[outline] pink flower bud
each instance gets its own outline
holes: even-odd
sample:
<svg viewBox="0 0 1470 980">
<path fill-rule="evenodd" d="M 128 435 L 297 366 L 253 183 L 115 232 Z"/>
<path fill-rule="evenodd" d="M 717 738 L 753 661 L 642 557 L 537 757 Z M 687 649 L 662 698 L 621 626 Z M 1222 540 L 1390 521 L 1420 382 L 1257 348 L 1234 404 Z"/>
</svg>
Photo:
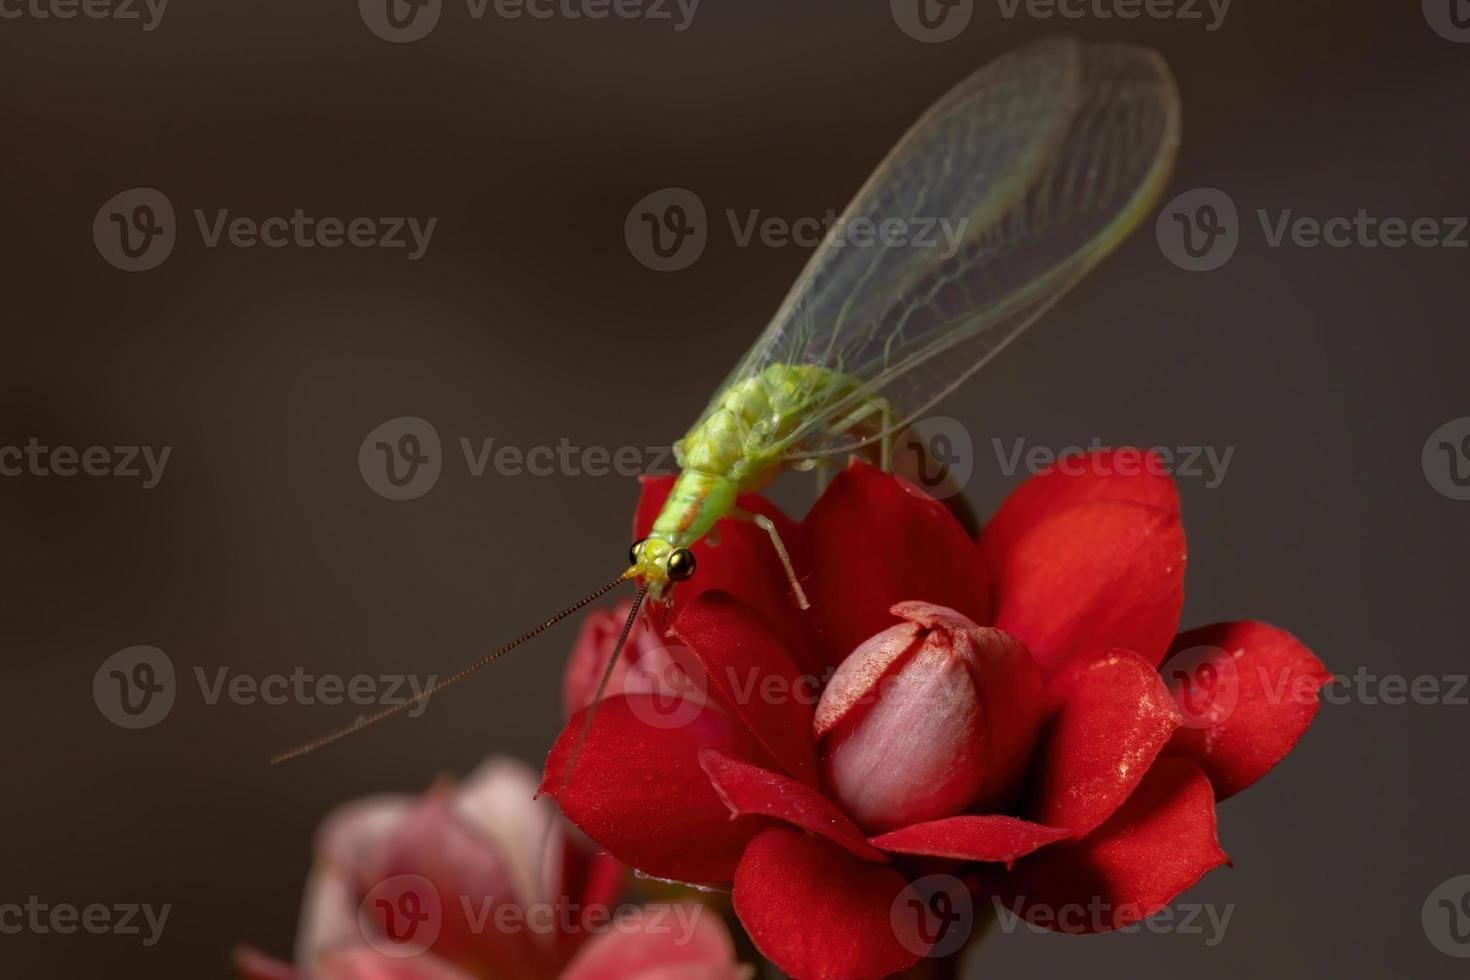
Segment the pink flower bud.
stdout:
<svg viewBox="0 0 1470 980">
<path fill-rule="evenodd" d="M 1007 805 L 1016 792 L 1037 733 L 1042 712 L 1042 677 L 1025 645 L 998 629 L 980 627 L 953 609 L 912 600 L 894 605 L 890 612 L 906 620 L 864 641 L 844 660 L 823 693 L 814 718 L 824 775 L 831 793 L 857 823 L 872 834 L 964 812 L 992 812 Z"/>
</svg>

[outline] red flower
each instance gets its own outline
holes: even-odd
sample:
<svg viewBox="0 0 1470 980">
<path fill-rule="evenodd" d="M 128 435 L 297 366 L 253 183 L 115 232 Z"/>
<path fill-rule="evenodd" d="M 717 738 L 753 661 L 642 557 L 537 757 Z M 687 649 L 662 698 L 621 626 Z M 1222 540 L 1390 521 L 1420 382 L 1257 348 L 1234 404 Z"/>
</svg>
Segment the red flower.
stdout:
<svg viewBox="0 0 1470 980">
<path fill-rule="evenodd" d="M 730 937 L 714 913 L 691 903 L 664 907 L 613 906 L 625 880 L 617 862 L 587 845 L 555 812 L 548 801 L 535 801 L 535 773 L 516 761 L 494 758 L 458 787 L 439 786 L 424 797 L 379 796 L 346 805 L 327 818 L 319 832 L 317 865 L 307 885 L 294 966 L 245 947 L 236 956 L 244 980 L 476 980 L 482 978 L 609 980 L 687 977 L 697 980 L 737 980 L 745 974 L 736 966 Z"/>
<path fill-rule="evenodd" d="M 910 485 L 859 463 L 845 470 L 799 526 L 756 496 L 740 503 L 775 520 L 813 605 L 799 612 L 764 532 L 745 522 L 721 520 L 718 537 L 695 546 L 699 575 L 679 589 L 666 637 L 641 629 L 603 703 L 569 782 L 564 772 L 584 715 L 572 716 L 549 756 L 542 786 L 592 839 L 650 875 L 694 882 L 733 882 L 735 910 L 761 952 L 794 977 L 865 977 L 905 970 L 935 938 L 897 912 L 922 902 L 920 877 L 945 870 L 1034 923 L 1069 932 L 1106 931 L 1154 914 L 1226 858 L 1217 841 L 1215 803 L 1259 779 L 1288 753 L 1316 713 L 1316 691 L 1329 676 L 1314 656 L 1288 634 L 1258 623 L 1222 624 L 1177 637 L 1186 549 L 1175 487 L 1145 453 L 1121 450 L 1069 458 L 1016 489 L 975 543 L 943 507 Z M 586 680 L 615 637 L 594 617 L 568 665 L 568 705 L 582 706 L 592 695 Z M 672 481 L 649 479 L 638 509 L 634 536 L 645 534 Z"/>
</svg>

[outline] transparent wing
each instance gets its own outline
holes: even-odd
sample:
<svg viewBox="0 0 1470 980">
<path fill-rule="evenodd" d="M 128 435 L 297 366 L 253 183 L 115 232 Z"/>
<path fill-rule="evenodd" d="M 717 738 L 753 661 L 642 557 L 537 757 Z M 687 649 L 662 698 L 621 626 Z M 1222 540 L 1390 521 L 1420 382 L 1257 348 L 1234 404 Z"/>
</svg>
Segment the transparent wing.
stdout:
<svg viewBox="0 0 1470 980">
<path fill-rule="evenodd" d="M 704 416 L 718 407 L 724 390 L 774 364 L 811 364 L 833 369 L 859 383 L 801 392 L 800 421 L 766 452 L 781 459 L 846 452 L 906 425 L 977 369 L 1040 315 L 1137 225 L 1163 187 L 1178 144 L 1180 116 L 1176 87 L 1162 57 L 1150 50 L 1061 39 L 1032 44 L 987 65 L 948 93 L 921 118 L 876 170 L 810 260 L 777 314 L 716 395 Z M 853 413 L 878 394 L 894 409 L 886 425 L 848 426 Z"/>
</svg>

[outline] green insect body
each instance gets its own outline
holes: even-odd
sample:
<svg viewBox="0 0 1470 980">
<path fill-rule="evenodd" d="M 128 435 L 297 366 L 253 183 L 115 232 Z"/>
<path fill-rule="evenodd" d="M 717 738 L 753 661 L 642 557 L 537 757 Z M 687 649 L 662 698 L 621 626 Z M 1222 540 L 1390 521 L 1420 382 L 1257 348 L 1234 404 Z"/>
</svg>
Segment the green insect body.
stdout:
<svg viewBox="0 0 1470 980">
<path fill-rule="evenodd" d="M 730 386 L 718 404 L 674 448 L 681 471 L 647 538 L 635 546 L 634 570 L 648 585 L 650 599 L 662 600 L 671 580 L 669 562 L 671 556 L 701 540 L 732 509 L 739 494 L 758 490 L 769 484 L 783 465 L 778 453 L 810 405 L 859 390 L 859 382 L 830 369 L 814 365 L 771 364 L 756 375 Z"/>
</svg>

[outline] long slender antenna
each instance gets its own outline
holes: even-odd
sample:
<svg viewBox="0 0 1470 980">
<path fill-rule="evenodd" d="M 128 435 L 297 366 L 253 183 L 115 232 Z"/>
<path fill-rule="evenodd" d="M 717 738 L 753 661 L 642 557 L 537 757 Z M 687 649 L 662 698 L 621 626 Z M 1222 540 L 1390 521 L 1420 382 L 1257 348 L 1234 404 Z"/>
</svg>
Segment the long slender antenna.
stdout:
<svg viewBox="0 0 1470 980">
<path fill-rule="evenodd" d="M 276 765 L 307 754 L 395 715 L 455 684 L 605 595 L 635 573 L 630 569 L 611 582 L 512 641 L 409 699 L 369 715 L 361 716 L 352 724 L 272 757 L 269 764 Z M 639 592 L 640 600 L 646 587 Z M 624 638 L 629 633 L 625 627 Z"/>
<path fill-rule="evenodd" d="M 636 621 L 648 589 L 647 583 L 640 585 L 636 594 L 628 617 L 601 677 L 597 690 L 587 709 L 579 735 L 568 761 L 557 796 L 564 799 L 572 775 L 590 732 L 594 716 Z"/>
</svg>

